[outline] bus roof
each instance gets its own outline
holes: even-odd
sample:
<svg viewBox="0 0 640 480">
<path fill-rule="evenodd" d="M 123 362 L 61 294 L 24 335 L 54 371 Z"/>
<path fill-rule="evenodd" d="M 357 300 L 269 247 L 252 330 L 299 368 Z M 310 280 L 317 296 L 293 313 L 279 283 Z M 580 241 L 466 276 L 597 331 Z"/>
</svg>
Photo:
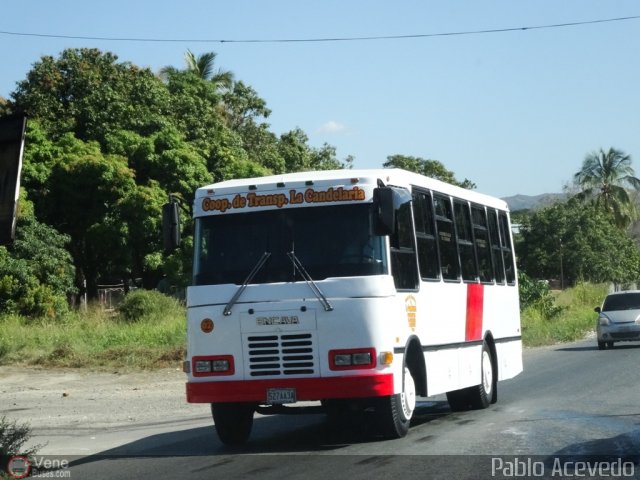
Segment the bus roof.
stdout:
<svg viewBox="0 0 640 480">
<path fill-rule="evenodd" d="M 394 169 L 363 169 L 353 170 L 347 169 L 299 172 L 259 177 L 228 180 L 201 187 L 196 191 L 195 200 L 212 195 L 227 195 L 237 193 L 246 192 L 249 188 L 257 190 L 271 190 L 284 187 L 303 187 L 306 183 L 311 181 L 318 186 L 329 186 L 341 183 L 345 184 L 354 183 L 361 185 L 377 185 L 379 180 L 388 185 L 410 188 L 415 186 L 454 196 L 458 198 L 504 210 L 509 210 L 506 202 L 501 199 L 456 186 L 406 170 L 393 168 Z"/>
</svg>

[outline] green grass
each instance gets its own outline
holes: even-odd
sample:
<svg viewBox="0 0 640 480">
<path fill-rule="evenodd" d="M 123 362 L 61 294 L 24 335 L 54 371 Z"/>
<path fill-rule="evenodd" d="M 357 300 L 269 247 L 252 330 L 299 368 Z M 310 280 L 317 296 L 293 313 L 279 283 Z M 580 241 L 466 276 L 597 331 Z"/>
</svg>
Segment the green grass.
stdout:
<svg viewBox="0 0 640 480">
<path fill-rule="evenodd" d="M 562 311 L 557 316 L 550 318 L 539 309 L 535 307 L 526 308 L 521 315 L 523 338 L 524 345 L 529 347 L 547 345 L 578 340 L 585 337 L 589 332 L 595 329 L 597 315 L 594 311 L 594 307 L 600 305 L 607 292 L 607 286 L 584 283 L 560 292 L 554 292 L 555 305 L 562 307 Z"/>
<path fill-rule="evenodd" d="M 16 316 L 0 316 L 0 364 L 15 364 L 38 365 L 49 367 L 69 367 L 134 369 L 179 366 L 184 356 L 186 336 L 185 331 L 185 309 L 177 301 L 163 302 L 163 311 L 141 316 L 133 321 L 94 306 L 85 311 L 79 311 L 58 319 L 32 319 Z"/>
</svg>

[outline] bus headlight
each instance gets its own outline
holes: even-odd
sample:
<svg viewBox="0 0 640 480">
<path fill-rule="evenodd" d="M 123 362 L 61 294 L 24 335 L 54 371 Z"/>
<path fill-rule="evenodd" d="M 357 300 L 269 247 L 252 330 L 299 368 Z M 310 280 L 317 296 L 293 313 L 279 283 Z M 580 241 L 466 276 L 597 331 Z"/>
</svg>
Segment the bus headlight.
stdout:
<svg viewBox="0 0 640 480">
<path fill-rule="evenodd" d="M 365 369 L 375 368 L 376 364 L 376 352 L 374 348 L 358 348 L 360 349 L 338 350 L 333 350 L 329 351 L 329 366 L 331 370 Z"/>
<path fill-rule="evenodd" d="M 371 364 L 372 360 L 371 356 L 371 352 L 363 352 L 359 353 L 354 353 L 352 356 L 352 364 L 355 365 L 367 365 Z"/>
<path fill-rule="evenodd" d="M 352 358 L 351 354 L 335 354 L 333 358 L 333 364 L 336 366 L 351 366 L 352 364 Z"/>
</svg>

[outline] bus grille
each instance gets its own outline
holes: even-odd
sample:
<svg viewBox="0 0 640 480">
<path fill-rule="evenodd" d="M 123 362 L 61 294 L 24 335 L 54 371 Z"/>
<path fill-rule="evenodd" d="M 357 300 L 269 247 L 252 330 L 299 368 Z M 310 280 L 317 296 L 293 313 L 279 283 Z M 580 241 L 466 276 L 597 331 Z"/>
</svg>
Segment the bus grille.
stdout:
<svg viewBox="0 0 640 480">
<path fill-rule="evenodd" d="M 246 340 L 248 358 L 246 359 L 250 376 L 255 377 L 290 375 L 313 375 L 316 371 L 316 358 L 312 334 L 308 333 L 295 334 L 255 335 L 247 335 Z"/>
</svg>

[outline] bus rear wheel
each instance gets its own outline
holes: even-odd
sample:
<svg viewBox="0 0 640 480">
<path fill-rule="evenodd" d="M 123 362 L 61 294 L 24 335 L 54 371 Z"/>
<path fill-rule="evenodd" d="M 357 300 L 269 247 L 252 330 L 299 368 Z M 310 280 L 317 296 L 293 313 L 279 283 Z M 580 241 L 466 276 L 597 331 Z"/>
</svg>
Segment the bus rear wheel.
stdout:
<svg viewBox="0 0 640 480">
<path fill-rule="evenodd" d="M 380 431 L 385 438 L 400 438 L 406 436 L 410 426 L 410 422 L 414 412 L 416 404 L 416 393 L 415 382 L 408 368 L 405 366 L 403 374 L 403 389 L 402 393 L 392 395 L 379 398 L 376 405 L 376 414 Z"/>
<path fill-rule="evenodd" d="M 481 362 L 481 382 L 478 386 L 471 387 L 470 394 L 470 401 L 472 409 L 483 409 L 489 407 L 490 403 L 494 403 L 494 396 L 497 400 L 497 394 L 496 390 L 497 384 L 493 366 L 493 360 L 491 351 L 486 343 L 483 343 Z"/>
<path fill-rule="evenodd" d="M 483 409 L 488 407 L 492 403 L 496 403 L 497 399 L 497 378 L 494 369 L 493 357 L 490 348 L 484 342 L 481 357 L 481 383 L 478 385 L 454 391 L 447 392 L 447 399 L 452 411 L 463 411 L 471 409 Z"/>
<path fill-rule="evenodd" d="M 239 446 L 245 444 L 249 437 L 252 429 L 255 405 L 250 403 L 211 403 L 211 409 L 215 428 L 220 439 L 225 445 L 234 446 Z"/>
</svg>

